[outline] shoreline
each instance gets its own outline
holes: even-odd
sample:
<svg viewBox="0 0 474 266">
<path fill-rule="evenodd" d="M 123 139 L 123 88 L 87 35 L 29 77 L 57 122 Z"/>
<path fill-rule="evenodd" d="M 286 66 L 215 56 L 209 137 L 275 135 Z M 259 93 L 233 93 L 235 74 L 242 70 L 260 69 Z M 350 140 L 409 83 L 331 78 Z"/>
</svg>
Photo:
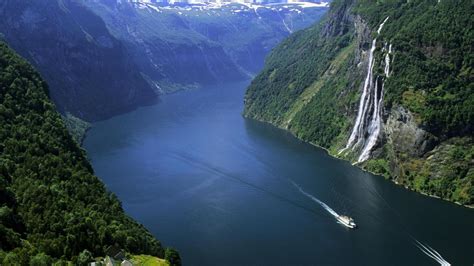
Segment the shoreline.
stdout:
<svg viewBox="0 0 474 266">
<path fill-rule="evenodd" d="M 434 198 L 458 205 L 459 206 L 465 207 L 470 209 L 474 209 L 474 205 L 464 205 L 459 202 L 453 201 L 440 197 L 436 195 L 427 193 L 422 191 L 418 191 L 412 188 L 398 182 L 393 178 L 386 178 L 380 174 L 366 169 L 361 166 L 361 165 L 342 158 L 335 155 L 330 152 L 329 149 L 322 147 L 312 142 L 304 140 L 298 137 L 291 131 L 286 128 L 279 126 L 267 121 L 250 117 L 246 115 L 242 111 L 241 116 L 245 119 L 247 119 L 255 121 L 266 124 L 283 131 L 288 134 L 300 141 L 304 143 L 308 144 L 316 148 L 324 150 L 326 154 L 335 159 L 350 163 L 352 165 L 367 173 L 382 177 L 387 180 L 399 186 L 402 186 L 406 189 L 429 197 Z M 93 123 L 90 123 L 90 125 L 85 131 L 81 139 L 79 146 L 84 149 L 83 143 L 86 138 L 89 130 L 93 128 Z M 138 109 L 145 108 L 152 105 L 159 104 L 160 100 L 155 102 L 156 103 L 138 106 L 132 110 L 124 113 L 127 113 L 132 112 Z M 163 96 L 172 95 L 170 94 L 180 93 L 192 90 L 198 89 L 200 88 L 189 88 L 191 89 L 179 90 L 175 91 L 171 93 L 162 95 Z M 125 114 L 121 113 L 100 121 L 108 120 L 118 115 Z"/>
<path fill-rule="evenodd" d="M 378 173 L 373 172 L 363 168 L 358 164 L 342 158 L 337 156 L 333 154 L 326 148 L 320 146 L 314 143 L 309 141 L 305 141 L 295 135 L 294 133 L 287 129 L 280 126 L 277 126 L 270 122 L 262 120 L 247 116 L 242 113 L 242 116 L 246 119 L 248 119 L 267 124 L 275 128 L 277 128 L 291 135 L 297 139 L 302 142 L 310 145 L 317 148 L 325 151 L 327 155 L 331 156 L 332 158 L 347 162 L 356 167 L 367 173 L 381 177 L 397 185 L 397 186 L 401 186 L 410 191 L 424 195 L 429 197 L 434 198 L 458 205 L 470 209 L 474 209 L 474 205 L 464 205 L 459 202 L 453 201 L 440 197 L 436 195 L 427 193 L 422 191 L 418 191 L 413 189 L 412 188 L 398 182 L 393 178 L 385 178 Z"/>
</svg>

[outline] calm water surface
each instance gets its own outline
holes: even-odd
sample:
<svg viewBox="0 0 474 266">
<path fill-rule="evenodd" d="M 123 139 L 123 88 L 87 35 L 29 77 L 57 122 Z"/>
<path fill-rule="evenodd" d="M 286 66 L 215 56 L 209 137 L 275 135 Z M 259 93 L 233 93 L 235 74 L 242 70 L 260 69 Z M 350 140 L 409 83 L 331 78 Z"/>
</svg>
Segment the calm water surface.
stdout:
<svg viewBox="0 0 474 266">
<path fill-rule="evenodd" d="M 161 103 L 95 124 L 89 132 L 84 144 L 97 174 L 121 200 L 127 213 L 145 225 L 165 246 L 173 246 L 179 250 L 185 265 L 437 265 L 435 261 L 423 253 L 415 244 L 417 240 L 434 249 L 454 265 L 474 265 L 474 210 L 469 209 L 408 191 L 381 178 L 362 171 L 346 162 L 332 158 L 324 151 L 299 141 L 285 132 L 264 124 L 242 118 L 243 96 L 247 83 L 237 83 L 188 91 L 164 97 Z M 326 203 L 337 212 L 351 215 L 359 226 L 358 230 L 350 230 L 337 223 L 333 216 L 317 203 L 300 192 L 293 183 L 299 185 L 303 190 Z"/>
</svg>

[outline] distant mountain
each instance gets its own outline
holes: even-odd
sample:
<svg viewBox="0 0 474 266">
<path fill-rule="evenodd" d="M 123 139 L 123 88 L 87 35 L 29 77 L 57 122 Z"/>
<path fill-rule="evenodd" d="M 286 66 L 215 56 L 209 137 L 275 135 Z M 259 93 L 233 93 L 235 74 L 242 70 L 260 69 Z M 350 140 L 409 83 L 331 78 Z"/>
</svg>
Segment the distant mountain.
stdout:
<svg viewBox="0 0 474 266">
<path fill-rule="evenodd" d="M 97 16 L 77 1 L 71 0 L 46 1 L 24 0 L 20 1 L 12 0 L 6 0 L 0 2 L 0 31 L 2 38 L 18 52 L 34 64 L 49 84 L 51 97 L 62 112 L 67 111 L 80 118 L 92 121 L 109 117 L 120 112 L 130 110 L 139 105 L 155 101 L 157 96 L 137 69 L 135 64 L 122 43 L 110 34 L 101 18 Z"/>
<path fill-rule="evenodd" d="M 87 6 L 102 18 L 113 35 L 125 43 L 140 69 L 149 82 L 156 87 L 157 92 L 166 92 L 199 85 L 245 79 L 262 68 L 265 55 L 289 33 L 308 26 L 319 18 L 328 9 L 315 4 L 293 4 L 266 6 L 246 4 L 218 4 L 214 3 L 194 5 L 165 5 L 144 1 L 125 1 L 91 0 L 86 2 Z"/>
<path fill-rule="evenodd" d="M 403 1 L 339 0 L 332 3 L 328 16 L 321 23 L 291 36 L 272 51 L 263 70 L 252 82 L 245 96 L 245 116 L 267 122 L 288 130 L 301 139 L 325 148 L 333 155 L 350 161 L 364 168 L 392 179 L 396 182 L 412 189 L 466 205 L 474 205 L 474 133 L 473 30 L 472 1 Z"/>
<path fill-rule="evenodd" d="M 257 5 L 287 4 L 302 3 L 307 4 L 309 3 L 314 5 L 328 7 L 331 0 L 327 1 L 314 1 L 310 0 L 306 1 L 298 0 L 218 0 L 220 1 L 212 0 L 103 0 L 111 4 L 119 3 L 131 3 L 150 4 L 162 6 L 174 6 L 193 5 L 214 6 L 212 7 L 221 6 L 232 4 Z"/>
</svg>

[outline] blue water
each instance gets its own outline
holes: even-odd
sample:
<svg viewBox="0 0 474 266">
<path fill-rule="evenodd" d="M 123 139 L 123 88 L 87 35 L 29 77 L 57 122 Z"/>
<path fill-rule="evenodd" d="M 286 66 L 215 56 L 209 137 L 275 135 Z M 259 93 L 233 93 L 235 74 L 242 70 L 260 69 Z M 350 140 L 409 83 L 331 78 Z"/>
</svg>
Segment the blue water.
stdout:
<svg viewBox="0 0 474 266">
<path fill-rule="evenodd" d="M 192 90 L 163 97 L 160 103 L 95 124 L 89 132 L 84 144 L 96 173 L 121 200 L 127 213 L 143 224 L 166 246 L 173 246 L 179 250 L 185 265 L 437 265 L 436 261 L 423 253 L 416 245 L 416 239 L 439 252 L 443 258 L 454 265 L 472 265 L 474 261 L 474 210 L 417 194 L 327 155 L 325 151 L 301 142 L 285 132 L 266 124 L 244 119 L 241 115 L 244 91 L 248 83 L 237 83 Z M 360 228 L 351 230 L 336 222 L 335 218 L 319 204 L 301 193 L 292 182 L 339 213 L 352 216 Z"/>
</svg>

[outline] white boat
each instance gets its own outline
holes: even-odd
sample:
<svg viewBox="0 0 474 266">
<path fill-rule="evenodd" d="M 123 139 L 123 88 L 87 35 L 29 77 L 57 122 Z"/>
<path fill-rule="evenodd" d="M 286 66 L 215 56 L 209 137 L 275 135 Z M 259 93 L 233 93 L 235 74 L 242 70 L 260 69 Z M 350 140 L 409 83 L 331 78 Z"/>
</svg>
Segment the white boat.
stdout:
<svg viewBox="0 0 474 266">
<path fill-rule="evenodd" d="M 353 229 L 357 227 L 357 226 L 354 221 L 353 218 L 343 215 L 338 215 L 336 217 L 339 223 L 340 223 L 349 228 Z"/>
</svg>

